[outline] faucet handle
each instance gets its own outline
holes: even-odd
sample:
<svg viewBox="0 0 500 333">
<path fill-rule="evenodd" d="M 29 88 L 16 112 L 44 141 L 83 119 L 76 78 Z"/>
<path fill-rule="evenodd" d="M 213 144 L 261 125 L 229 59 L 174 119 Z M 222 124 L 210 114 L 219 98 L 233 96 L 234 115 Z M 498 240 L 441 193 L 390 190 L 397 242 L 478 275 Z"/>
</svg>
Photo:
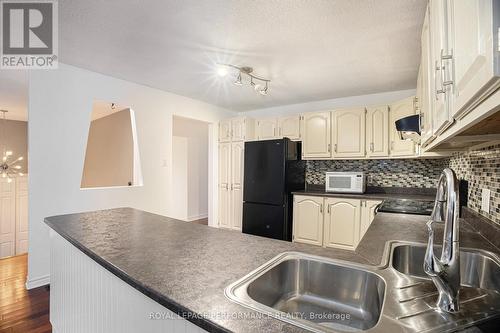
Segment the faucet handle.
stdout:
<svg viewBox="0 0 500 333">
<path fill-rule="evenodd" d="M 424 258 L 423 267 L 424 270 L 427 275 L 432 276 L 437 276 L 437 272 L 435 271 L 434 266 L 437 260 L 437 259 L 434 255 L 434 231 L 432 225 L 434 222 L 431 218 L 426 224 L 428 231 L 428 242 Z"/>
</svg>

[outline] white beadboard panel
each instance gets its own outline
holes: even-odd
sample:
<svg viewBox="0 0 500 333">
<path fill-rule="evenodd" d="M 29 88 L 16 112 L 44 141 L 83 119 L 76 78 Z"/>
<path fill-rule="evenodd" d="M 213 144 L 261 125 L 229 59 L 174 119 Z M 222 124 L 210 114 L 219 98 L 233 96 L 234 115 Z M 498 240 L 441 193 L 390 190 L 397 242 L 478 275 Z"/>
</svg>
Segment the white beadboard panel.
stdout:
<svg viewBox="0 0 500 333">
<path fill-rule="evenodd" d="M 51 276 L 50 303 L 50 320 L 54 331 L 58 333 L 127 333 L 146 332 L 150 333 L 163 332 L 201 333 L 206 331 L 179 316 L 141 293 L 102 267 L 51 229 L 50 234 Z M 150 319 L 150 314 L 159 314 L 163 319 Z"/>
</svg>

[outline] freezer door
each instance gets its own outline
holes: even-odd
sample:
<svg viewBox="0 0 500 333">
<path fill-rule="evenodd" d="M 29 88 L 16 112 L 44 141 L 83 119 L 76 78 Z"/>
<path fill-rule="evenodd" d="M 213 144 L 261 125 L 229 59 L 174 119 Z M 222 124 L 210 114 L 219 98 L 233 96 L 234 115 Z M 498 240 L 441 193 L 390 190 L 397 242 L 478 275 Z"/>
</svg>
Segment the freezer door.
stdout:
<svg viewBox="0 0 500 333">
<path fill-rule="evenodd" d="M 285 151 L 286 149 L 284 140 L 269 140 L 263 141 L 249 142 L 245 143 L 244 186 L 244 196 L 243 200 L 246 202 L 263 203 L 274 205 L 283 205 L 285 198 Z"/>
<path fill-rule="evenodd" d="M 243 203 L 243 233 L 251 234 L 276 239 L 285 240 L 289 240 L 285 232 L 287 223 L 286 222 L 285 208 L 282 206 L 278 206 L 262 204 L 248 203 Z"/>
</svg>

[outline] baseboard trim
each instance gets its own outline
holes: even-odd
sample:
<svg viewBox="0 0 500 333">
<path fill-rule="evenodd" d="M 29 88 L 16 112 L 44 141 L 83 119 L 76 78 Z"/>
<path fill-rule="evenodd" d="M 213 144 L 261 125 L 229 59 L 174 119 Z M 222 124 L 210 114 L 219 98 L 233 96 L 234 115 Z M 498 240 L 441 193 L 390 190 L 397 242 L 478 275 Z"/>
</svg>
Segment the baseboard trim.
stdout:
<svg viewBox="0 0 500 333">
<path fill-rule="evenodd" d="M 43 286 L 51 284 L 50 283 L 50 275 L 46 275 L 40 277 L 29 280 L 27 280 L 25 285 L 28 290 Z"/>
<path fill-rule="evenodd" d="M 187 218 L 187 222 L 188 220 L 189 222 L 201 219 L 208 218 L 208 214 L 202 214 L 195 216 L 191 216 Z"/>
</svg>

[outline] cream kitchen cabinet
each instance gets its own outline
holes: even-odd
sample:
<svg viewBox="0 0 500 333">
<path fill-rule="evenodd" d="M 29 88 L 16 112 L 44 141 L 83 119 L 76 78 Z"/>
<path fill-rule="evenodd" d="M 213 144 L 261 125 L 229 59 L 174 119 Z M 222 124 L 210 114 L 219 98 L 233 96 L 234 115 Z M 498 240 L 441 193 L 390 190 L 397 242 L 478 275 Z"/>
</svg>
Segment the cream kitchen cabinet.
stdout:
<svg viewBox="0 0 500 333">
<path fill-rule="evenodd" d="M 301 140 L 301 116 L 297 115 L 292 115 L 294 116 L 281 117 L 278 119 L 279 135 L 281 137 L 286 137 L 292 140 Z"/>
<path fill-rule="evenodd" d="M 230 228 L 231 222 L 230 223 L 231 217 L 231 193 L 230 189 L 231 175 L 231 143 L 220 143 L 218 152 L 219 160 L 218 158 L 219 170 L 219 188 L 218 195 L 219 193 L 218 204 L 218 223 L 220 227 Z"/>
<path fill-rule="evenodd" d="M 323 245 L 326 247 L 332 247 L 350 250 L 355 250 L 355 249 L 359 241 L 360 232 L 361 200 L 357 199 L 331 198 L 325 198 L 325 204 Z"/>
<path fill-rule="evenodd" d="M 276 118 L 263 118 L 257 120 L 257 139 L 260 140 L 264 140 L 275 139 L 279 137 L 278 123 L 278 119 Z"/>
<path fill-rule="evenodd" d="M 364 108 L 355 108 L 357 109 L 336 110 L 332 112 L 332 138 L 333 150 L 332 155 L 334 158 L 353 157 L 365 157 L 365 119 L 366 109 Z"/>
<path fill-rule="evenodd" d="M 427 8 L 421 35 L 421 61 L 419 70 L 419 74 L 417 82 L 417 96 L 420 114 L 421 136 L 421 145 L 425 147 L 429 143 L 436 137 L 433 132 L 432 115 L 432 108 L 433 108 L 431 92 L 431 57 L 430 52 L 431 48 L 430 41 L 430 34 L 429 9 Z"/>
<path fill-rule="evenodd" d="M 327 111 L 323 112 L 306 113 L 302 115 L 303 131 L 302 136 L 303 140 L 302 147 L 302 154 L 304 159 L 327 159 L 331 158 L 331 112 Z"/>
<path fill-rule="evenodd" d="M 362 200 L 361 203 L 361 214 L 360 233 L 359 240 L 361 240 L 371 224 L 374 219 L 376 212 L 376 207 L 383 202 L 379 200 Z"/>
<path fill-rule="evenodd" d="M 498 56 L 500 49 L 498 45 L 499 37 L 499 30 L 500 4 L 495 0 L 448 0 L 448 9 L 447 14 L 450 18 L 448 30 L 450 34 L 449 43 L 449 59 L 443 61 L 443 65 L 448 66 L 448 79 L 453 84 L 452 115 L 456 118 L 463 117 L 485 98 L 500 86 L 500 60 Z"/>
<path fill-rule="evenodd" d="M 451 87 L 449 84 L 449 68 L 450 64 L 448 60 L 450 53 L 449 36 L 448 25 L 449 27 L 448 6 L 448 0 L 429 0 L 430 12 L 430 22 L 431 40 L 429 54 L 430 52 L 430 60 L 432 71 L 432 77 L 433 125 L 433 135 L 438 135 L 445 131 L 453 122 L 450 112 L 452 94 L 451 93 Z"/>
<path fill-rule="evenodd" d="M 245 142 L 233 142 L 231 143 L 219 143 L 219 210 L 219 227 L 231 229 L 241 230 L 242 220 L 243 190 L 244 143 Z"/>
<path fill-rule="evenodd" d="M 366 114 L 366 143 L 367 157 L 385 157 L 389 156 L 389 112 L 387 104 L 382 106 L 368 107 Z"/>
<path fill-rule="evenodd" d="M 243 192 L 243 183 L 244 161 L 244 142 L 236 142 L 231 144 L 231 165 L 230 206 L 230 220 L 229 227 L 233 229 L 240 230 L 242 229 Z"/>
<path fill-rule="evenodd" d="M 390 124 L 390 156 L 415 156 L 416 150 L 416 145 L 413 141 L 409 140 L 401 140 L 395 125 L 395 121 L 408 116 L 416 114 L 415 105 L 415 97 L 413 96 L 394 103 L 389 106 Z"/>
<path fill-rule="evenodd" d="M 296 242 L 322 246 L 323 244 L 323 209 L 324 201 L 322 197 L 294 195 L 293 216 L 293 241 Z"/>
<path fill-rule="evenodd" d="M 235 117 L 237 118 L 226 119 L 219 122 L 219 142 L 235 142 L 251 140 L 255 139 L 255 120 L 247 117 Z"/>
</svg>

